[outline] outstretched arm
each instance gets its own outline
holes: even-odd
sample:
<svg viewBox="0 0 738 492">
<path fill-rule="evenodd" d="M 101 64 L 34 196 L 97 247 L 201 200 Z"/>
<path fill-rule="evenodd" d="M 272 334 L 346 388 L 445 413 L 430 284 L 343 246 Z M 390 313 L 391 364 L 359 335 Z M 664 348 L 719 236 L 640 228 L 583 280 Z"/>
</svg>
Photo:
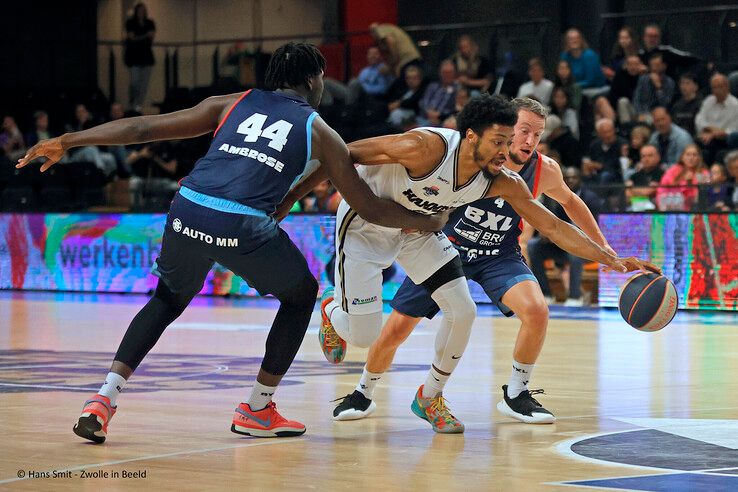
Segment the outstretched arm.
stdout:
<svg viewBox="0 0 738 492">
<path fill-rule="evenodd" d="M 171 113 L 122 119 L 109 122 L 80 132 L 68 133 L 56 138 L 41 141 L 30 149 L 23 158 L 19 159 L 16 167 L 21 168 L 38 157 L 46 157 L 47 161 L 41 167 L 42 172 L 60 160 L 65 151 L 75 147 L 95 145 L 124 145 L 163 140 L 181 139 L 194 137 L 215 131 L 225 110 L 235 103 L 242 94 L 232 94 L 225 96 L 217 96 L 208 98 L 191 108 Z"/>
<path fill-rule="evenodd" d="M 490 195 L 498 195 L 509 203 L 520 216 L 561 248 L 574 255 L 604 264 L 616 271 L 624 272 L 638 270 L 649 270 L 660 272 L 659 268 L 652 264 L 634 257 L 622 258 L 608 252 L 589 238 L 586 234 L 579 229 L 559 219 L 536 200 L 532 196 L 525 183 L 519 176 L 504 172 L 498 178 L 490 191 Z"/>
<path fill-rule="evenodd" d="M 430 161 L 428 157 L 443 155 L 445 148 L 440 136 L 426 131 L 412 131 L 402 134 L 377 137 L 351 142 L 348 146 L 352 161 L 365 165 L 400 164 L 407 168 L 409 172 L 416 171 L 423 174 L 422 169 L 437 164 Z M 278 207 L 275 216 L 278 220 L 283 219 L 289 212 L 293 204 L 304 197 L 321 182 L 329 178 L 325 167 L 322 163 L 319 168 L 293 188 Z"/>
<path fill-rule="evenodd" d="M 327 176 L 341 193 L 346 202 L 365 220 L 386 227 L 416 229 L 426 231 L 437 231 L 442 229 L 448 218 L 448 212 L 430 216 L 413 212 L 390 200 L 377 197 L 363 180 L 359 176 L 353 164 L 353 160 L 346 145 L 337 133 L 332 129 L 320 118 L 316 118 L 314 125 L 314 148 L 317 152 L 312 157 L 320 160 Z"/>
</svg>

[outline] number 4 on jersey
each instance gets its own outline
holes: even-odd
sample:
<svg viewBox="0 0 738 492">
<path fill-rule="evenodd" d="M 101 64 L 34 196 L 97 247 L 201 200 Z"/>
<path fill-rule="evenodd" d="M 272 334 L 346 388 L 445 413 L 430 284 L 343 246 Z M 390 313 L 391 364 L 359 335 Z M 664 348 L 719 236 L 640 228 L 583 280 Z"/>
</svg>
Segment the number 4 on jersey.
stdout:
<svg viewBox="0 0 738 492">
<path fill-rule="evenodd" d="M 255 113 L 240 124 L 237 129 L 237 133 L 244 134 L 244 142 L 256 142 L 260 136 L 270 140 L 268 146 L 276 150 L 281 152 L 287 142 L 287 138 L 293 126 L 292 124 L 284 120 L 279 120 L 264 129 L 263 127 L 267 119 L 265 114 Z"/>
</svg>

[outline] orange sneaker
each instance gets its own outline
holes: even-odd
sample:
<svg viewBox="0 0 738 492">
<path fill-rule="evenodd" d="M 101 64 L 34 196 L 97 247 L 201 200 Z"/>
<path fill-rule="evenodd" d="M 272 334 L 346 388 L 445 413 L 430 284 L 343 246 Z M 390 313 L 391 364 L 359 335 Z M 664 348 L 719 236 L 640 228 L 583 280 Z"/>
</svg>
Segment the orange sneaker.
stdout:
<svg viewBox="0 0 738 492">
<path fill-rule="evenodd" d="M 109 398 L 98 394 L 96 394 L 84 403 L 83 411 L 77 422 L 73 428 L 73 432 L 79 436 L 99 444 L 104 442 L 106 438 L 108 423 L 116 412 L 117 407 L 112 407 Z"/>
<path fill-rule="evenodd" d="M 347 346 L 346 341 L 339 336 L 333 327 L 329 317 L 325 311 L 326 306 L 334 299 L 334 288 L 327 288 L 324 292 L 321 298 L 321 309 L 322 323 L 319 332 L 319 341 L 324 355 L 328 361 L 334 364 L 340 364 L 344 359 L 346 354 Z"/>
<path fill-rule="evenodd" d="M 277 412 L 275 402 L 270 402 L 264 409 L 257 411 L 252 411 L 247 403 L 240 403 L 235 412 L 231 427 L 231 431 L 235 433 L 257 437 L 286 437 L 299 436 L 305 433 L 306 429 L 304 425 L 298 422 L 287 420 Z"/>
</svg>

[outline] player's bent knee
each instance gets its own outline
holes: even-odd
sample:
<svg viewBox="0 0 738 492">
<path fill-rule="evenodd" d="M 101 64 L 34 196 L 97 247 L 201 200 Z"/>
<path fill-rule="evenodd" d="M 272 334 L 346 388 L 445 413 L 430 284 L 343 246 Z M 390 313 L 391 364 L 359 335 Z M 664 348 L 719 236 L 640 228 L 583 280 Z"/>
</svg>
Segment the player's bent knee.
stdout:
<svg viewBox="0 0 738 492">
<path fill-rule="evenodd" d="M 295 282 L 289 289 L 279 293 L 275 293 L 275 297 L 283 303 L 287 303 L 296 306 L 303 306 L 312 308 L 316 301 L 319 287 L 318 283 L 312 275 L 304 275 L 300 280 Z"/>
<path fill-rule="evenodd" d="M 369 348 L 379 336 L 382 326 L 382 312 L 377 312 L 369 314 L 359 315 L 349 314 L 349 321 L 350 343 L 361 348 Z"/>
<path fill-rule="evenodd" d="M 525 306 L 516 313 L 522 322 L 535 324 L 536 326 L 540 326 L 545 330 L 549 316 L 549 308 L 544 299 L 538 299 L 536 298 L 525 303 Z"/>
</svg>

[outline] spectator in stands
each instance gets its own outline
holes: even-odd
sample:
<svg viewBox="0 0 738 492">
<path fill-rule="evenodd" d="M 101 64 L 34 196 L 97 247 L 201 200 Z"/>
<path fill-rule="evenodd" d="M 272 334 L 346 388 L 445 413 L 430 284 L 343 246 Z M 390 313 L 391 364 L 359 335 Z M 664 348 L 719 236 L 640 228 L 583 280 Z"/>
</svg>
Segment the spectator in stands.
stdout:
<svg viewBox="0 0 738 492">
<path fill-rule="evenodd" d="M 660 211 L 690 211 L 698 200 L 699 190 L 697 185 L 709 183 L 710 175 L 704 164 L 699 147 L 693 143 L 685 148 L 677 163 L 668 168 L 661 180 L 657 193 L 657 203 Z"/>
<path fill-rule="evenodd" d="M 41 110 L 35 112 L 33 116 L 34 120 L 34 129 L 26 134 L 25 141 L 28 147 L 31 147 L 41 140 L 52 138 L 54 135 L 49 130 L 49 116 L 45 111 Z"/>
<path fill-rule="evenodd" d="M 469 100 L 470 100 L 471 96 L 469 89 L 464 86 L 459 86 L 457 89 L 455 103 L 455 109 L 454 113 L 443 121 L 443 127 L 446 128 L 456 130 L 457 126 L 456 117 L 461 111 Z"/>
<path fill-rule="evenodd" d="M 730 201 L 735 209 L 738 210 L 738 151 L 730 151 L 725 157 L 724 161 L 728 176 L 728 183 L 731 189 L 730 197 Z"/>
<path fill-rule="evenodd" d="M 631 130 L 629 137 L 629 145 L 627 157 L 634 164 L 640 161 L 640 149 L 649 142 L 652 133 L 650 128 L 644 124 L 636 124 Z"/>
<path fill-rule="evenodd" d="M 627 187 L 625 194 L 629 205 L 629 210 L 634 211 L 654 210 L 656 206 L 653 200 L 656 194 L 656 188 L 659 184 L 662 178 L 664 173 L 660 166 L 661 160 L 658 148 L 654 145 L 650 144 L 646 144 L 640 148 L 640 161 L 637 166 L 638 170 L 625 183 Z"/>
<path fill-rule="evenodd" d="M 676 91 L 676 85 L 673 79 L 666 75 L 666 70 L 667 66 L 664 62 L 662 54 L 657 52 L 652 54 L 648 62 L 649 69 L 648 73 L 641 75 L 633 96 L 633 105 L 639 121 L 648 121 L 652 109 L 657 106 L 661 106 L 668 107 L 671 103 Z"/>
<path fill-rule="evenodd" d="M 557 115 L 551 114 L 546 118 L 545 129 L 541 140 L 551 148 L 551 153 L 556 152 L 560 157 L 557 161 L 562 167 L 575 166 L 579 166 L 582 161 L 582 155 L 580 143 L 573 135 L 568 127 L 562 123 L 561 119 Z"/>
<path fill-rule="evenodd" d="M 456 91 L 457 87 L 455 82 L 456 78 L 456 73 L 454 64 L 449 60 L 444 60 L 439 67 L 439 81 L 430 83 L 426 89 L 419 103 L 420 111 L 417 120 L 419 126 L 440 126 L 444 120 L 455 112 Z"/>
<path fill-rule="evenodd" d="M 596 122 L 595 128 L 598 136 L 591 143 L 588 155 L 583 159 L 582 170 L 585 181 L 606 185 L 615 185 L 623 183 L 620 158 L 624 153 L 624 149 L 629 145 L 626 141 L 617 135 L 613 120 L 601 119 Z"/>
<path fill-rule="evenodd" d="M 367 66 L 362 69 L 358 77 L 358 81 L 362 90 L 367 94 L 371 96 L 380 98 L 385 96 L 394 78 L 390 71 L 390 68 L 383 62 L 380 51 L 378 47 L 372 46 L 367 51 Z"/>
<path fill-rule="evenodd" d="M 665 164 L 672 164 L 676 162 L 682 154 L 687 146 L 693 142 L 692 138 L 686 130 L 673 123 L 670 113 L 665 107 L 660 106 L 653 109 L 652 113 L 652 118 L 655 130 L 649 139 L 649 143 L 658 147 L 661 157 L 661 162 Z"/>
<path fill-rule="evenodd" d="M 341 200 L 341 195 L 332 185 L 330 181 L 325 180 L 315 187 L 309 196 L 305 197 L 302 201 L 302 211 L 307 212 L 314 212 L 336 214 Z"/>
<path fill-rule="evenodd" d="M 606 101 L 610 104 L 611 108 L 617 108 L 617 117 L 620 124 L 628 124 L 635 120 L 635 110 L 633 104 L 633 97 L 640 78 L 647 70 L 637 55 L 629 55 L 620 69 L 617 70 L 612 81 L 609 94 Z M 603 98 L 598 98 L 597 103 L 604 104 Z M 614 113 L 613 109 L 609 110 Z"/>
<path fill-rule="evenodd" d="M 411 66 L 417 66 L 422 68 L 422 57 L 414 42 L 406 32 L 396 25 L 372 23 L 370 27 L 370 33 L 379 49 L 385 62 L 390 68 L 395 80 L 389 91 L 390 97 L 397 98 L 401 97 L 407 89 L 405 82 L 406 70 Z"/>
<path fill-rule="evenodd" d="M 725 166 L 719 163 L 714 163 L 710 168 L 710 185 L 707 189 L 706 196 L 707 206 L 709 211 L 729 211 L 731 208 L 731 188 L 727 181 L 728 175 Z"/>
<path fill-rule="evenodd" d="M 87 146 L 85 147 L 79 147 L 72 150 L 66 162 L 70 163 L 79 162 L 92 162 L 105 176 L 109 177 L 113 175 L 117 168 L 115 157 L 108 152 L 103 152 L 96 146 Z M 94 118 L 85 105 L 80 103 L 75 106 L 74 120 L 66 125 L 66 130 L 68 133 L 83 130 L 94 127 L 97 123 Z"/>
<path fill-rule="evenodd" d="M 532 58 L 528 64 L 528 73 L 530 80 L 520 86 L 516 97 L 529 97 L 538 101 L 546 106 L 550 105 L 551 96 L 554 86 L 553 82 L 545 78 L 545 72 L 542 61 L 538 58 Z"/>
<path fill-rule="evenodd" d="M 112 102 L 110 105 L 108 121 L 112 121 L 116 120 L 121 119 L 125 117 L 125 113 L 124 108 L 122 104 L 117 102 Z"/>
<path fill-rule="evenodd" d="M 116 162 L 117 176 L 123 179 L 131 178 L 131 170 L 127 162 L 128 152 L 125 146 L 119 145 L 121 146 L 107 146 L 105 150 L 114 156 Z M 121 103 L 115 102 L 111 102 L 108 114 L 108 121 L 114 121 L 125 117 L 124 107 Z"/>
<path fill-rule="evenodd" d="M 712 162 L 717 152 L 725 148 L 729 133 L 738 131 L 738 99 L 729 92 L 729 83 L 727 77 L 721 73 L 717 73 L 710 78 L 711 95 L 705 98 L 695 119 L 695 126 L 700 140 L 704 146 L 708 162 Z"/>
<path fill-rule="evenodd" d="M 568 127 L 574 137 L 579 141 L 579 121 L 577 113 L 571 106 L 568 93 L 563 87 L 557 87 L 553 89 L 551 101 L 551 114 L 558 116 L 562 124 Z"/>
<path fill-rule="evenodd" d="M 3 117 L 2 129 L 2 133 L 0 133 L 0 147 L 5 155 L 12 161 L 14 162 L 25 154 L 26 148 L 23 136 L 18 127 L 14 118 L 9 115 Z"/>
<path fill-rule="evenodd" d="M 568 264 L 570 277 L 568 298 L 565 305 L 570 306 L 583 306 L 583 299 L 581 288 L 581 279 L 585 260 L 570 254 L 561 249 L 544 236 L 540 234 L 528 242 L 528 252 L 532 270 L 539 282 L 542 290 L 547 299 L 552 302 L 552 293 L 546 275 L 544 263 L 546 259 L 553 258 L 558 265 Z M 580 198 L 581 198 L 596 218 L 602 206 L 602 202 L 597 195 L 583 187 L 580 171 L 573 167 L 566 167 L 563 172 L 565 184 Z M 572 222 L 561 205 L 556 201 L 544 196 L 543 203 L 553 213 L 559 218 L 567 222 Z"/>
<path fill-rule="evenodd" d="M 631 56 L 637 56 L 640 48 L 637 37 L 634 30 L 630 26 L 625 26 L 619 30 L 617 39 L 611 51 L 608 64 L 602 69 L 607 79 L 612 80 L 618 71 L 622 69 L 627 58 Z"/>
<path fill-rule="evenodd" d="M 129 107 L 141 113 L 146 97 L 151 73 L 154 60 L 152 46 L 156 31 L 155 23 L 148 17 L 146 6 L 142 3 L 137 3 L 134 7 L 133 16 L 127 19 L 125 26 L 126 30 L 126 36 L 124 60 L 129 69 L 130 80 L 129 87 Z"/>
<path fill-rule="evenodd" d="M 690 133 L 690 135 L 696 135 L 695 118 L 703 102 L 703 98 L 699 92 L 699 86 L 696 77 L 690 73 L 685 73 L 680 76 L 679 83 L 679 88 L 681 96 L 672 106 L 671 111 L 675 123 Z"/>
<path fill-rule="evenodd" d="M 421 99 L 425 91 L 426 85 L 423 72 L 418 66 L 412 66 L 407 68 L 405 76 L 405 82 L 407 89 L 400 98 L 388 104 L 389 115 L 388 122 L 397 129 L 403 131 L 416 124 L 416 120 L 420 110 L 419 105 Z"/>
<path fill-rule="evenodd" d="M 139 149 L 131 151 L 126 161 L 133 174 L 130 181 L 131 202 L 140 207 L 147 194 L 162 194 L 173 193 L 180 188 L 177 181 L 178 173 L 177 143 L 173 142 L 158 142 L 142 145 Z"/>
<path fill-rule="evenodd" d="M 570 29 L 565 33 L 564 48 L 560 58 L 567 61 L 571 67 L 571 71 L 577 83 L 582 89 L 584 94 L 589 96 L 593 96 L 602 92 L 602 88 L 606 85 L 606 80 L 601 68 L 601 64 L 599 56 L 589 47 L 581 32 L 577 29 Z"/>
<path fill-rule="evenodd" d="M 581 106 L 582 90 L 580 86 L 576 84 L 576 80 L 573 75 L 569 62 L 565 60 L 561 60 L 557 63 L 556 74 L 554 80 L 554 85 L 557 87 L 561 87 L 565 88 L 570 96 L 570 102 L 573 108 L 578 111 Z"/>
<path fill-rule="evenodd" d="M 486 91 L 489 87 L 493 78 L 493 72 L 489 61 L 486 57 L 481 56 L 478 44 L 469 35 L 462 35 L 459 39 L 457 45 L 457 50 L 452 59 L 458 76 L 457 83 L 466 87 L 472 93 L 480 93 Z"/>
<path fill-rule="evenodd" d="M 700 60 L 691 54 L 687 52 L 679 50 L 669 45 L 662 45 L 662 31 L 659 25 L 651 23 L 645 26 L 643 32 L 643 47 L 639 51 L 639 55 L 644 63 L 647 63 L 651 56 L 655 53 L 661 53 L 667 66 L 667 74 L 673 79 L 683 72 L 697 64 Z"/>
</svg>

